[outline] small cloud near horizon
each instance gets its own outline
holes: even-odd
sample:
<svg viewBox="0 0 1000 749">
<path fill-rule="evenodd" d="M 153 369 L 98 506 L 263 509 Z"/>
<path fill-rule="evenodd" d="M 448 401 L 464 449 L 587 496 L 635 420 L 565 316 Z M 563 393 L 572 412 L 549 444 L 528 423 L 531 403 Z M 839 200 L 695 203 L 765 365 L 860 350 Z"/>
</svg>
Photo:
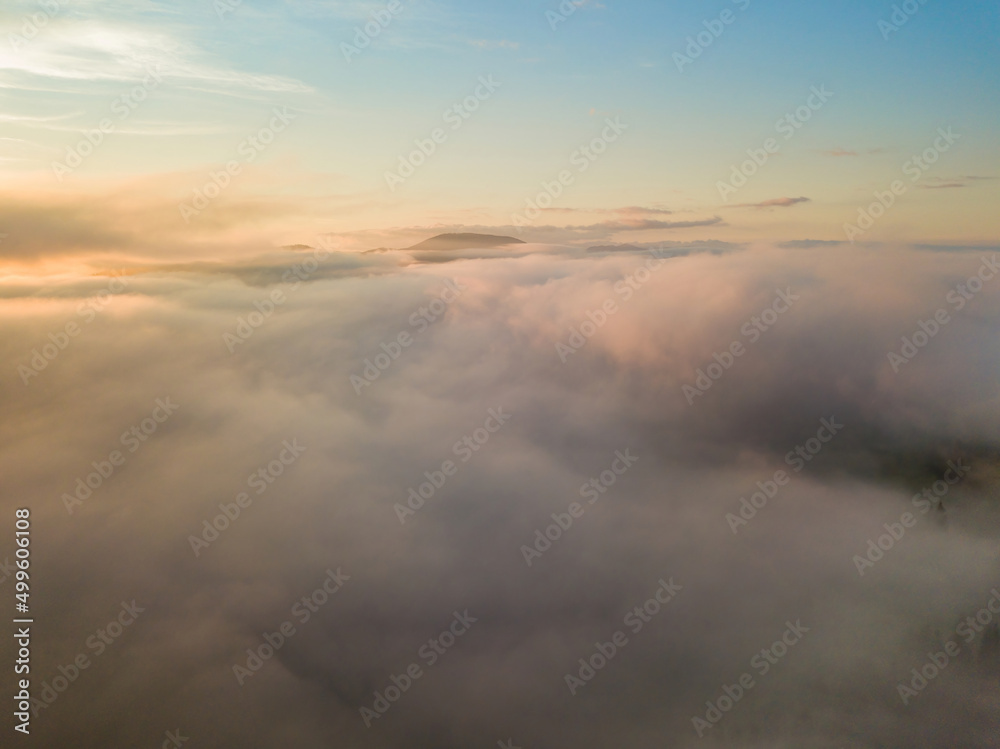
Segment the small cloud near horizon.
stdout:
<svg viewBox="0 0 1000 749">
<path fill-rule="evenodd" d="M 618 208 L 592 208 L 552 207 L 541 209 L 545 212 L 556 213 L 583 213 L 606 214 L 627 217 L 635 217 L 657 215 L 668 215 L 675 212 L 667 208 L 636 206 L 627 206 Z"/>
<path fill-rule="evenodd" d="M 779 242 L 777 246 L 783 249 L 807 249 L 819 247 L 834 246 L 843 244 L 845 242 L 838 240 L 825 240 L 804 239 L 800 240 L 794 240 Z"/>
<path fill-rule="evenodd" d="M 854 157 L 862 155 L 872 155 L 882 153 L 886 151 L 886 149 L 882 147 L 860 151 L 854 150 L 849 150 L 840 148 L 836 148 L 820 152 L 823 154 L 834 157 Z"/>
<path fill-rule="evenodd" d="M 968 175 L 959 177 L 947 178 L 936 177 L 929 180 L 925 183 L 920 185 L 921 189 L 934 189 L 963 188 L 969 186 L 969 182 L 986 181 L 996 179 L 992 176 L 986 176 Z"/>
<path fill-rule="evenodd" d="M 794 198 L 786 197 L 771 199 L 756 203 L 750 203 L 736 204 L 732 207 L 747 207 L 761 209 L 779 207 L 791 207 L 797 204 L 807 202 L 811 202 L 811 199 L 806 197 L 798 197 Z"/>
</svg>

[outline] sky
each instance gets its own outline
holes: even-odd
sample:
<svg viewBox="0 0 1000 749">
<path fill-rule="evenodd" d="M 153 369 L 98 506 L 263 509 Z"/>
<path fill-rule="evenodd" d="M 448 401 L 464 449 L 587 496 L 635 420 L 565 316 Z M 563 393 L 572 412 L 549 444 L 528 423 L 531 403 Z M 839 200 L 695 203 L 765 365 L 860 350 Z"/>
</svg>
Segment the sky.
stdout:
<svg viewBox="0 0 1000 749">
<path fill-rule="evenodd" d="M 176 239 L 173 254 L 205 233 L 244 237 L 249 223 L 256 237 L 273 245 L 306 241 L 315 233 L 335 233 L 351 248 L 398 245 L 405 229 L 489 226 L 506 235 L 516 216 L 567 168 L 573 178 L 523 230 L 528 240 L 570 240 L 573 233 L 544 230 L 624 220 L 628 227 L 607 226 L 607 241 L 677 241 L 844 240 L 862 208 L 899 178 L 910 189 L 861 241 L 986 245 L 996 240 L 998 85 L 998 9 L 989 2 L 925 2 L 897 28 L 891 3 L 849 2 L 813 7 L 791 2 L 573 4 L 404 2 L 398 4 L 326 2 L 220 2 L 124 2 L 6 3 L 0 17 L 3 187 L 9 200 L 77 208 L 96 202 L 130 228 L 153 218 Z M 197 219 L 179 212 L 220 167 L 235 159 L 242 170 Z M 957 140 L 915 179 L 903 171 L 913 156 L 933 147 L 939 128 L 950 128 Z M 779 147 L 733 192 L 719 187 L 771 137 Z M 63 169 L 82 136 L 108 117 L 113 130 L 75 168 Z M 240 152 L 240 146 L 270 123 L 275 106 L 293 118 L 269 143 Z M 443 141 L 403 180 L 390 177 L 440 127 Z M 578 151 L 602 136 L 610 117 L 626 128 L 584 163 Z M 830 92 L 817 109 L 804 109 L 814 87 Z M 808 120 L 779 130 L 776 123 L 798 109 Z"/>
<path fill-rule="evenodd" d="M 0 17 L 0 609 L 30 618 L 30 644 L 0 636 L 0 746 L 16 746 L 427 749 L 685 748 L 992 749 L 1000 745 L 1000 413 L 997 4 L 982 2 L 596 2 L 7 0 Z M 29 577 L 16 579 L 15 518 L 29 527 Z M 23 688 L 8 668 L 26 657 Z"/>
<path fill-rule="evenodd" d="M 265 263 L 147 269 L 115 284 L 106 277 L 4 285 L 0 443 L 4 515 L 28 506 L 32 520 L 32 746 L 161 746 L 176 729 L 194 746 L 243 747 L 595 747 L 993 747 L 998 739 L 997 558 L 1000 399 L 996 382 L 1000 296 L 989 284 L 970 299 L 947 296 L 982 267 L 978 252 L 807 248 L 670 250 L 661 261 L 639 251 L 588 251 L 528 244 L 498 255 L 399 266 L 395 253 L 278 256 Z M 946 647 L 959 649 L 940 674 L 916 691 L 912 672 Z M 440 655 L 429 643 L 451 627 L 456 616 L 476 618 Z M 932 341 L 912 352 L 900 341 L 932 328 L 939 307 L 949 316 Z M 580 666 L 619 633 L 614 657 L 592 675 Z M 413 664 L 421 675 L 391 705 L 380 701 Z M 722 716 L 711 709 L 746 675 L 747 693 Z M 5 607 L 14 601 L 10 577 L 0 582 Z M 144 609 L 116 627 L 124 605 Z"/>
</svg>

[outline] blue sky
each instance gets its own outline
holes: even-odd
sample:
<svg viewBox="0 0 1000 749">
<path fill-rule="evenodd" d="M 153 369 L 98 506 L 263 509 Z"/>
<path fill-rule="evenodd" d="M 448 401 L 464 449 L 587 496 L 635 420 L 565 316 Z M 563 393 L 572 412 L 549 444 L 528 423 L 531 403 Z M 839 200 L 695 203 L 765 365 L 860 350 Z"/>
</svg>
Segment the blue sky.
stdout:
<svg viewBox="0 0 1000 749">
<path fill-rule="evenodd" d="M 87 190 L 89 180 L 179 178 L 180 173 L 204 174 L 232 157 L 241 141 L 266 123 L 274 106 L 288 107 L 298 115 L 292 127 L 254 164 L 265 193 L 318 201 L 317 210 L 332 211 L 328 198 L 352 206 L 350 216 L 380 225 L 463 221 L 463 216 L 498 225 L 564 167 L 574 149 L 598 135 L 607 117 L 619 117 L 630 129 L 560 201 L 563 209 L 645 205 L 707 219 L 723 210 L 717 183 L 775 131 L 775 121 L 804 103 L 812 86 L 825 86 L 835 94 L 739 195 L 749 205 L 781 198 L 808 197 L 781 216 L 726 218 L 727 235 L 759 236 L 767 228 L 824 237 L 836 234 L 861 201 L 896 178 L 907 157 L 928 147 L 938 127 L 954 127 L 963 140 L 926 178 L 945 184 L 972 177 L 950 191 L 921 191 L 884 227 L 886 238 L 995 240 L 998 99 L 998 7 L 989 2 L 928 2 L 886 40 L 877 24 L 892 17 L 893 3 L 851 1 L 825 5 L 749 0 L 684 4 L 583 2 L 553 29 L 546 14 L 561 11 L 558 3 L 498 2 L 399 2 L 393 15 L 385 2 L 241 2 L 99 2 L 61 2 L 35 37 L 14 50 L 11 34 L 21 33 L 28 13 L 48 13 L 34 2 L 13 2 L 0 17 L 0 47 L 1 155 L 8 172 L 52 190 Z M 71 178 L 53 185 L 51 165 L 108 111 L 111 102 L 131 89 L 149 66 L 160 66 L 165 81 Z M 398 191 L 387 190 L 385 175 L 442 121 L 442 112 L 471 93 L 482 75 L 493 76 L 501 86 Z M 681 71 L 673 57 L 725 12 L 733 22 Z M 376 14 L 392 20 L 348 63 L 341 48 Z M 965 225 L 959 230 L 946 224 L 960 207 Z M 262 194 L 245 179 L 239 190 Z"/>
</svg>

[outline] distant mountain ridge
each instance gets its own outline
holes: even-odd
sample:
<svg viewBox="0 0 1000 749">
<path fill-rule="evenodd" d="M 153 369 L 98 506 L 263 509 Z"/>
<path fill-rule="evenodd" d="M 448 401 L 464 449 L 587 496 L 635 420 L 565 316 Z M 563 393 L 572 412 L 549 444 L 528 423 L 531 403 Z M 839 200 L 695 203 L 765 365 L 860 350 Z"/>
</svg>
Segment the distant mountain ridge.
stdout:
<svg viewBox="0 0 1000 749">
<path fill-rule="evenodd" d="M 410 247 L 406 248 L 406 251 L 427 252 L 453 251 L 467 249 L 478 249 L 498 247 L 511 244 L 525 244 L 523 240 L 505 236 L 470 233 L 445 233 L 430 238 Z"/>
</svg>

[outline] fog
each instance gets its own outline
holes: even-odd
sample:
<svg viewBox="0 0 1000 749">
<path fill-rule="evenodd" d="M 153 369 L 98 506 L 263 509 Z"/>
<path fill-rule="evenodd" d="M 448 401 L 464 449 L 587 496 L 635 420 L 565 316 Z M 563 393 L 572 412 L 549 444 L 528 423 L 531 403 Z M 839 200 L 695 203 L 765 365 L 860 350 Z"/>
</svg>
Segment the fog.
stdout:
<svg viewBox="0 0 1000 749">
<path fill-rule="evenodd" d="M 8 279 L 1 289 L 3 517 L 32 508 L 33 697 L 84 653 L 89 663 L 50 703 L 36 701 L 31 730 L 44 746 L 159 746 L 178 727 L 192 746 L 429 748 L 610 746 L 827 747 L 996 746 L 1000 740 L 997 633 L 998 505 L 1000 280 L 968 284 L 993 253 L 885 247 L 672 246 L 659 257 L 647 248 L 589 253 L 584 248 L 533 244 L 430 262 L 398 252 L 364 254 L 275 251 L 238 264 L 117 264 L 128 284 L 108 296 L 110 276 Z M 113 638 L 90 640 L 133 601 L 143 610 Z M 919 668 L 947 656 L 920 690 Z M 669 588 L 669 601 L 629 614 Z"/>
</svg>

